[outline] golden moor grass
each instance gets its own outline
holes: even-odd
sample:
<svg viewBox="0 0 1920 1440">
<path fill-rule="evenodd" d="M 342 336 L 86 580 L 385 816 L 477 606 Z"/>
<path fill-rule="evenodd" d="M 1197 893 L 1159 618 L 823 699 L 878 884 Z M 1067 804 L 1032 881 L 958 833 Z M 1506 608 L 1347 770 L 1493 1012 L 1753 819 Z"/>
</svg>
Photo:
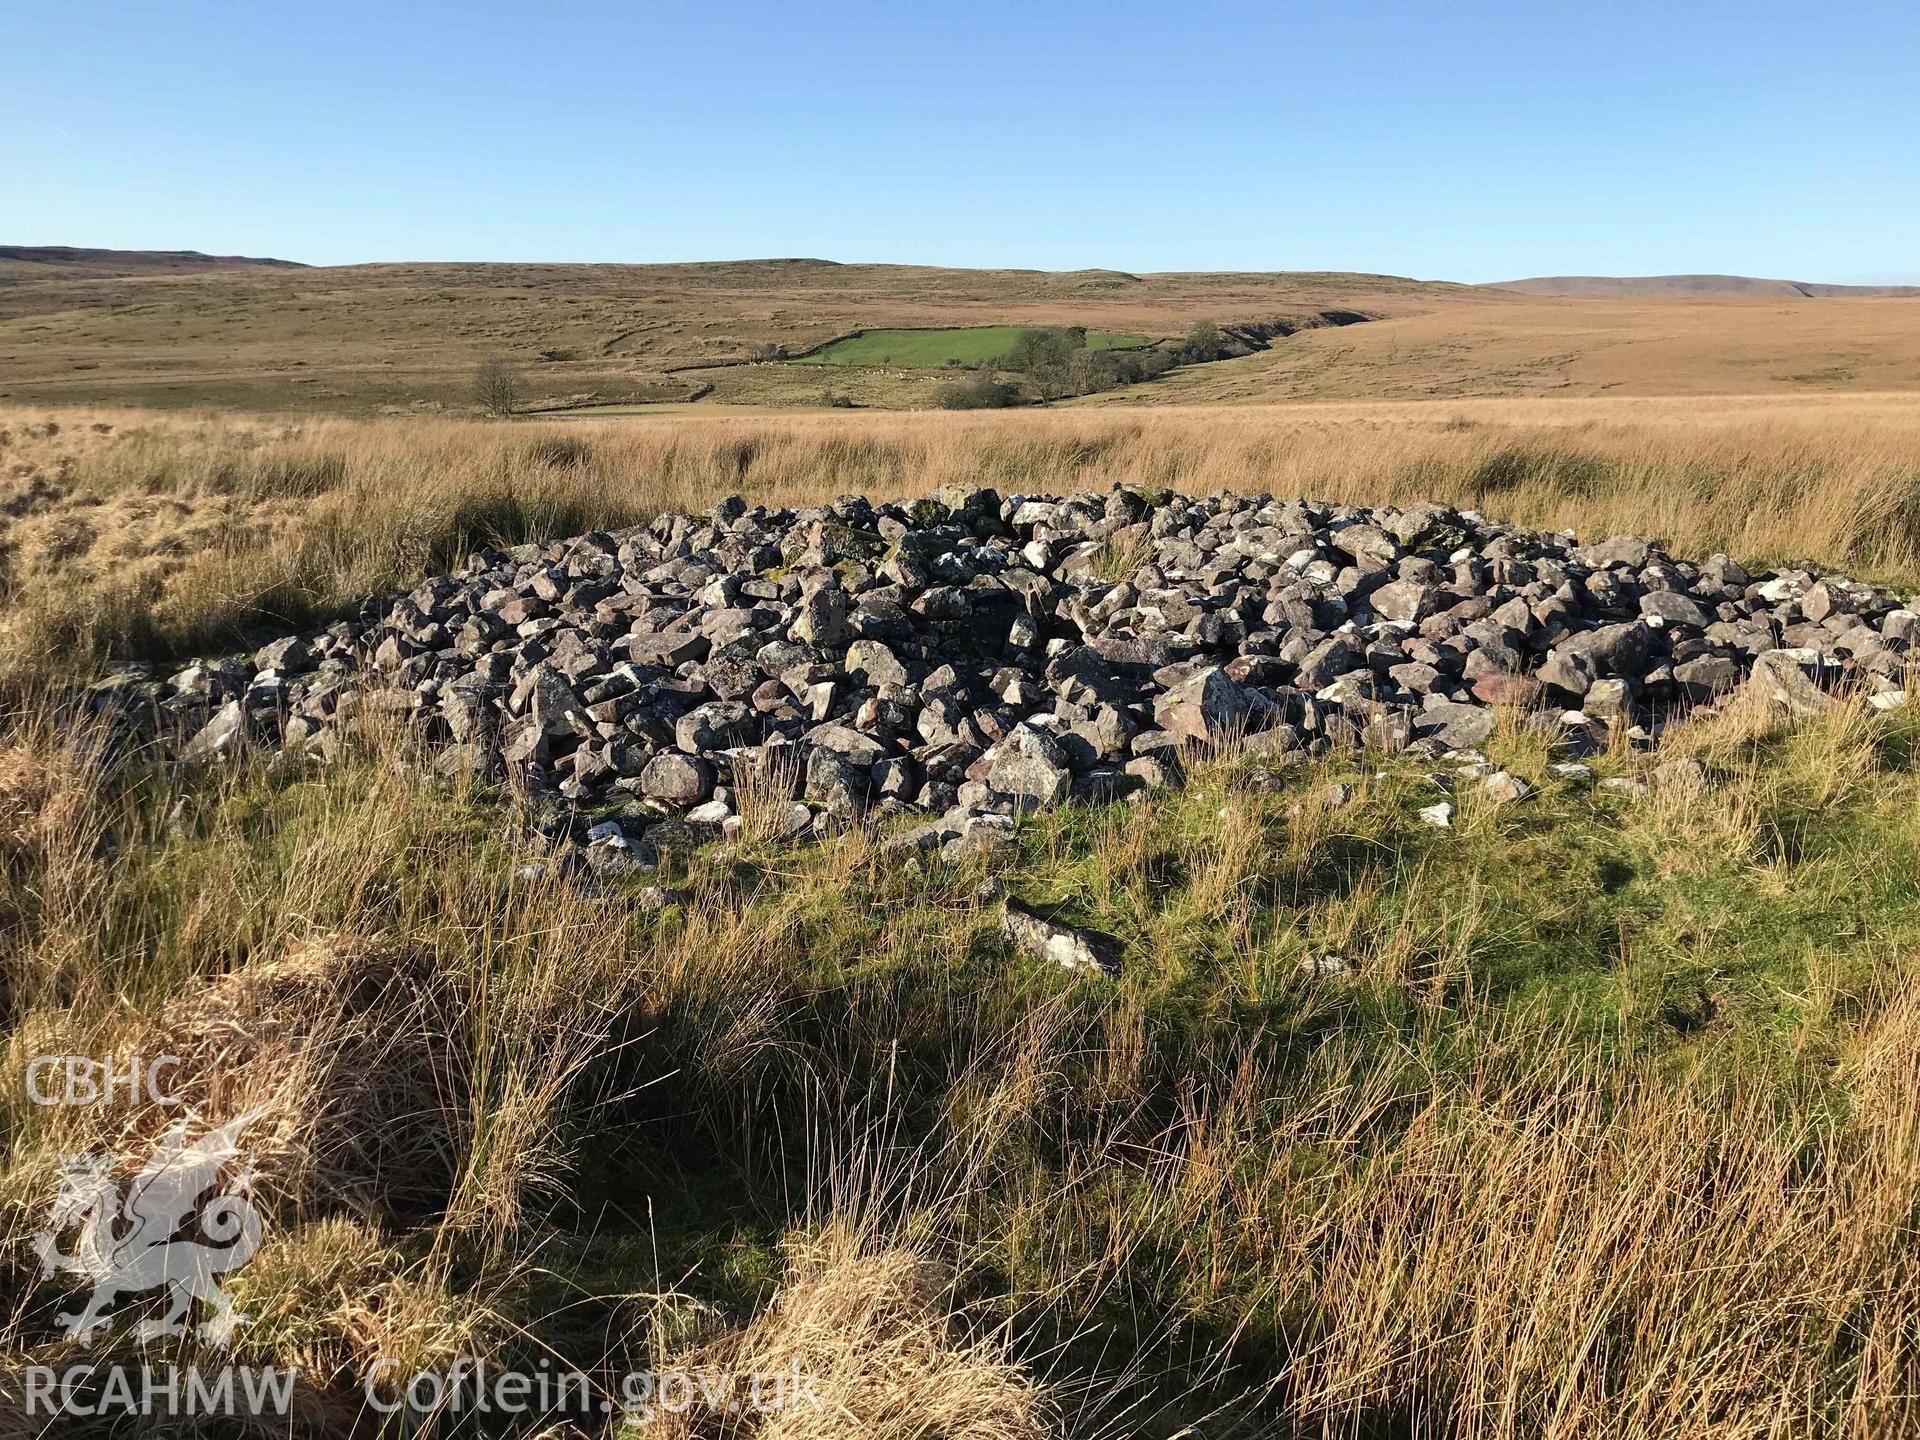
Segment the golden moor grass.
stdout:
<svg viewBox="0 0 1920 1440">
<path fill-rule="evenodd" d="M 873 1248 L 856 1229 L 834 1225 L 795 1237 L 786 1247 L 784 1282 L 767 1309 L 744 1328 L 669 1360 L 668 1369 L 762 1377 L 807 1376 L 814 1381 L 806 1398 L 779 1394 L 774 1382 L 763 1386 L 764 1412 L 745 1402 L 739 1414 L 703 1413 L 660 1417 L 664 1434 L 689 1437 L 756 1437 L 760 1440 L 827 1440 L 856 1435 L 882 1440 L 917 1440 L 938 1435 L 953 1440 L 1047 1440 L 1062 1433 L 1050 1394 L 1010 1358 L 1000 1337 L 966 1334 L 958 1320 L 951 1276 L 933 1259 L 904 1246 Z"/>
<path fill-rule="evenodd" d="M 1542 1071 L 1473 1081 L 1464 1095 L 1436 1094 L 1404 1134 L 1392 1163 L 1372 1171 L 1315 1238 L 1328 1262 L 1317 1272 L 1342 1322 L 1298 1357 L 1296 1407 L 1349 1422 L 1403 1394 L 1431 1396 L 1433 1428 L 1464 1435 L 1733 1435 L 1806 1424 L 1805 1397 L 1824 1393 L 1845 1428 L 1876 1434 L 1909 1413 L 1916 1355 L 1896 1300 L 1914 1284 L 1907 1226 L 1916 1179 L 1910 1140 L 1913 1097 L 1886 1095 L 1843 1141 L 1806 1116 L 1784 1120 L 1753 1093 L 1696 1080 L 1660 1084 L 1638 1076 L 1621 1088 L 1565 1071 L 1558 1055 Z M 1904 1013 L 1864 1036 L 1863 1051 L 1873 1065 L 1888 1047 L 1912 1047 Z M 1835 1386 L 1829 1367 L 1836 1346 L 1870 1358 L 1853 1386 Z"/>
<path fill-rule="evenodd" d="M 26 1041 L 39 1052 L 177 1057 L 170 1090 L 209 1124 L 262 1110 L 247 1134 L 258 1184 L 276 1199 L 316 1213 L 340 1206 L 359 1216 L 414 1216 L 437 1211 L 447 1204 L 473 1117 L 457 1046 L 462 1002 L 454 976 L 389 944 L 346 936 L 312 936 L 285 952 L 184 987 L 154 1015 L 108 1014 L 86 1035 L 31 1034 Z M 150 1148 L 175 1117 L 153 1106 L 132 1104 L 57 1111 L 55 1133 L 63 1148 L 137 1155 Z"/>
</svg>

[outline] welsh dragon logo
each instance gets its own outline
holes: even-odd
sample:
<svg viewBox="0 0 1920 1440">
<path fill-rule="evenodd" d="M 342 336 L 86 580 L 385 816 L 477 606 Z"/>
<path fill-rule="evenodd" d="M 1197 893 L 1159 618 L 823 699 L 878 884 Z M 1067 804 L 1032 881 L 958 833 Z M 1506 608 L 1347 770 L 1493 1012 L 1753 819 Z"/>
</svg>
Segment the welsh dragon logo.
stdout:
<svg viewBox="0 0 1920 1440">
<path fill-rule="evenodd" d="M 238 1312 L 215 1278 L 243 1267 L 258 1249 L 262 1235 L 261 1217 L 249 1198 L 252 1168 L 248 1161 L 223 1189 L 221 1172 L 240 1157 L 236 1142 L 243 1129 L 269 1107 L 263 1105 L 189 1141 L 190 1118 L 172 1125 L 138 1174 L 122 1187 L 113 1179 L 111 1156 L 89 1155 L 69 1158 L 46 1228 L 31 1239 L 47 1279 L 60 1272 L 81 1273 L 94 1281 L 94 1291 L 80 1314 L 62 1315 L 57 1323 L 72 1338 L 84 1342 L 109 1325 L 118 1298 L 166 1287 L 170 1298 L 166 1314 L 141 1322 L 134 1335 L 139 1342 L 183 1334 L 196 1300 L 214 1312 L 197 1328 L 201 1339 L 224 1349 L 248 1317 Z M 73 1250 L 62 1252 L 58 1239 L 75 1231 Z"/>
</svg>

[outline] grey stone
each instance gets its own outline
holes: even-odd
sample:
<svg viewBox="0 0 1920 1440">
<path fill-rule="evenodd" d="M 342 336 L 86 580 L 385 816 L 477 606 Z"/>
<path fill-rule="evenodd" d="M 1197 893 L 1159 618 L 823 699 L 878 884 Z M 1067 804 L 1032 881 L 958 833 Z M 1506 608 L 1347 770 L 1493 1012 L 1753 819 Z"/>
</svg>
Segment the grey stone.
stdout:
<svg viewBox="0 0 1920 1440">
<path fill-rule="evenodd" d="M 684 907 L 690 903 L 691 895 L 689 890 L 652 885 L 642 889 L 633 896 L 635 907 L 644 913 L 659 914 L 672 907 Z"/>
<path fill-rule="evenodd" d="M 1336 953 L 1311 953 L 1302 957 L 1299 967 L 1303 973 L 1317 979 L 1347 981 L 1356 977 L 1358 968 L 1354 961 L 1347 957 Z"/>
<path fill-rule="evenodd" d="M 804 786 L 805 799 L 821 806 L 828 814 L 840 819 L 852 819 L 865 812 L 872 793 L 872 782 L 868 771 L 838 752 L 826 749 L 811 749 L 807 755 Z"/>
<path fill-rule="evenodd" d="M 1177 761 L 1170 757 L 1138 756 L 1127 761 L 1123 768 L 1123 772 L 1138 779 L 1149 789 L 1158 789 L 1178 785 L 1180 781 L 1180 773 Z"/>
<path fill-rule="evenodd" d="M 906 685 L 908 677 L 906 668 L 886 645 L 879 640 L 854 640 L 848 648 L 845 666 L 847 673 L 863 684 L 876 687 L 884 685 Z"/>
<path fill-rule="evenodd" d="M 806 745 L 837 754 L 863 770 L 870 769 L 888 756 L 888 747 L 858 730 L 842 724 L 829 723 L 817 726 L 804 733 L 802 740 Z"/>
<path fill-rule="evenodd" d="M 634 660 L 640 663 L 660 665 L 669 667 L 701 659 L 708 653 L 711 644 L 704 636 L 687 633 L 631 634 L 624 643 L 624 647 Z"/>
<path fill-rule="evenodd" d="M 966 814 L 953 822 L 951 836 L 941 847 L 942 858 L 950 862 L 957 862 L 973 856 L 1011 853 L 1017 845 L 1011 818 L 997 815 Z"/>
<path fill-rule="evenodd" d="M 1730 657 L 1718 655 L 1702 655 L 1674 666 L 1674 678 L 1689 699 L 1697 701 L 1705 700 L 1732 689 L 1741 678 L 1741 667 Z"/>
<path fill-rule="evenodd" d="M 636 845 L 621 836 L 591 841 L 585 848 L 584 854 L 587 866 L 595 875 L 603 879 L 616 879 L 651 872 L 657 863 L 651 847 L 642 842 Z"/>
<path fill-rule="evenodd" d="M 1298 685 L 1309 690 L 1318 691 L 1341 675 L 1365 665 L 1364 652 L 1352 636 L 1334 635 L 1314 646 L 1299 662 Z"/>
<path fill-rule="evenodd" d="M 1787 650 L 1770 650 L 1755 657 L 1745 691 L 1761 702 L 1780 707 L 1796 717 L 1811 717 L 1828 713 L 1840 702 L 1823 689 L 1810 674 L 1806 657 Z"/>
<path fill-rule="evenodd" d="M 1433 612 L 1438 592 L 1435 586 L 1401 579 L 1382 587 L 1373 593 L 1370 599 L 1374 612 L 1383 618 L 1395 621 L 1417 623 Z"/>
<path fill-rule="evenodd" d="M 683 715 L 675 724 L 675 740 L 679 749 L 689 753 L 724 749 L 749 742 L 757 729 L 752 708 L 741 702 L 724 700 L 705 703 Z"/>
<path fill-rule="evenodd" d="M 1676 757 L 1657 766 L 1652 774 L 1652 787 L 1663 792 L 1696 795 L 1705 793 L 1711 786 L 1711 777 L 1704 763 L 1693 757 Z"/>
<path fill-rule="evenodd" d="M 1259 696 L 1234 682 L 1220 666 L 1205 669 L 1156 698 L 1154 706 L 1155 724 L 1172 733 L 1193 739 L 1218 743 L 1239 736 L 1255 726 L 1256 718 L 1265 707 Z"/>
<path fill-rule="evenodd" d="M 1099 974 L 1112 978 L 1120 975 L 1120 964 L 1111 947 L 1089 932 L 1046 920 L 1009 895 L 1003 900 L 1002 931 L 1009 942 L 1021 953 L 1071 972 Z"/>
<path fill-rule="evenodd" d="M 1644 617 L 1657 617 L 1668 625 L 1683 625 L 1701 629 L 1711 622 L 1711 616 L 1693 599 L 1676 591 L 1656 590 L 1647 592 L 1640 600 L 1640 610 Z"/>
<path fill-rule="evenodd" d="M 1533 786 L 1523 779 L 1504 770 L 1497 770 L 1481 778 L 1480 791 L 1496 804 L 1516 803 L 1530 798 L 1535 792 Z"/>
<path fill-rule="evenodd" d="M 1649 544 L 1638 536 L 1622 535 L 1574 551 L 1576 558 L 1583 564 L 1596 568 L 1619 566 L 1637 570 L 1646 564 L 1651 553 Z"/>
<path fill-rule="evenodd" d="M 1538 672 L 1538 678 L 1544 683 L 1576 699 L 1586 695 L 1597 678 L 1594 664 L 1586 655 L 1562 646 L 1549 653 Z"/>
<path fill-rule="evenodd" d="M 1002 794 L 1031 797 L 1043 808 L 1051 808 L 1066 799 L 1072 784 L 1072 773 L 1060 745 L 1050 736 L 1032 726 L 1020 725 L 990 753 L 991 767 L 986 778 L 992 789 Z"/>
<path fill-rule="evenodd" d="M 1417 736 L 1430 739 L 1448 750 L 1466 749 L 1482 744 L 1496 732 L 1497 721 L 1493 712 L 1485 707 L 1448 702 L 1433 706 L 1413 716 L 1413 729 Z"/>
<path fill-rule="evenodd" d="M 674 804 L 692 806 L 707 797 L 712 788 L 713 778 L 711 767 L 702 759 L 675 752 L 661 752 L 648 763 L 639 778 L 642 794 Z"/>
<path fill-rule="evenodd" d="M 1582 710 L 1588 715 L 1611 721 L 1630 715 L 1635 700 L 1636 688 L 1631 680 L 1614 677 L 1593 681 L 1585 692 L 1582 701 Z"/>
<path fill-rule="evenodd" d="M 236 700 L 222 705 L 181 750 L 181 759 L 188 764 L 210 764 L 231 759 L 247 740 L 247 718 L 241 703 Z"/>
<path fill-rule="evenodd" d="M 308 639 L 295 636 L 275 641 L 259 649 L 253 657 L 256 669 L 263 671 L 272 670 L 282 674 L 301 673 L 311 669 L 317 662 L 315 647 Z"/>
</svg>

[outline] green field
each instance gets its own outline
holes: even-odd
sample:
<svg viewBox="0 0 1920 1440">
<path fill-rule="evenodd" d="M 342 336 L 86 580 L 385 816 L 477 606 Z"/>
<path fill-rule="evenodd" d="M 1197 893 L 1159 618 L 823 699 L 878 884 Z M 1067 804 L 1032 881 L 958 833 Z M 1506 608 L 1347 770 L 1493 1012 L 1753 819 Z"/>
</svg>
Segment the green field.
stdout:
<svg viewBox="0 0 1920 1440">
<path fill-rule="evenodd" d="M 990 362 L 1007 353 L 1023 330 L 1035 327 L 1005 325 L 933 329 L 880 329 L 864 331 L 831 343 L 795 363 L 855 366 L 888 365 L 935 368 L 950 365 L 976 366 Z M 1086 348 L 1112 350 L 1132 348 L 1151 343 L 1147 337 L 1107 331 L 1087 330 Z"/>
</svg>

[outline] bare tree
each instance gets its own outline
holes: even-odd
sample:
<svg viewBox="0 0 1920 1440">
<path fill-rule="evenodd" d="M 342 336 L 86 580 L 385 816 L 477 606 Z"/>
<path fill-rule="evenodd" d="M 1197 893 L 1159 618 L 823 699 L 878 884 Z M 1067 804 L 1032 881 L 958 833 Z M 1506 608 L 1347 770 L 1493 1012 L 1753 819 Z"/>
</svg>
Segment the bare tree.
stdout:
<svg viewBox="0 0 1920 1440">
<path fill-rule="evenodd" d="M 518 408 L 521 392 L 521 381 L 518 373 L 502 357 L 490 356 L 481 362 L 476 370 L 474 380 L 474 396 L 486 413 L 498 417 L 512 416 Z"/>
</svg>

